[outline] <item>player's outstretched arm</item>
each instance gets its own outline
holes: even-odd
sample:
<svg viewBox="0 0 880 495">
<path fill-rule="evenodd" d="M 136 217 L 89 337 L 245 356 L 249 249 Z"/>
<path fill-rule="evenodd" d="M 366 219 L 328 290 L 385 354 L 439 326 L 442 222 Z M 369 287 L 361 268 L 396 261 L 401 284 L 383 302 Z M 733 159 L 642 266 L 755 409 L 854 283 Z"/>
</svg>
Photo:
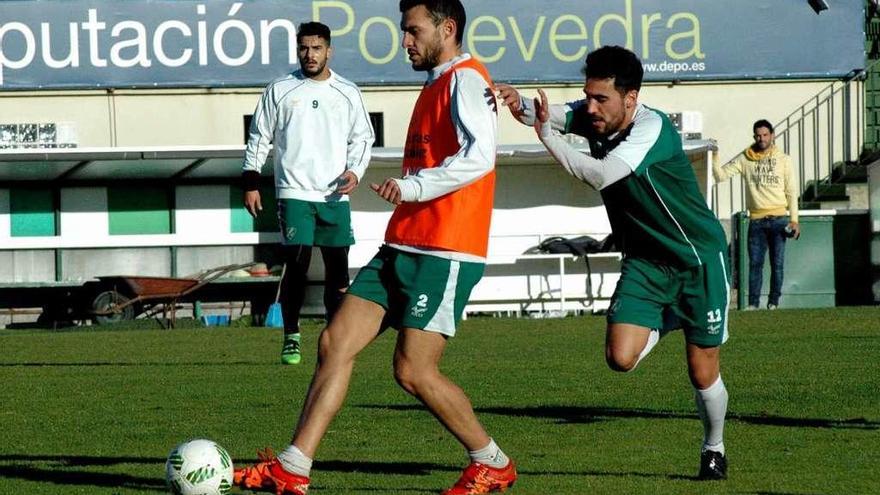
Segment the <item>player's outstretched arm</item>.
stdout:
<svg viewBox="0 0 880 495">
<path fill-rule="evenodd" d="M 536 117 L 534 126 L 539 138 L 554 158 L 565 168 L 568 173 L 599 190 L 620 180 L 632 173 L 630 166 L 623 160 L 613 155 L 609 155 L 602 160 L 598 160 L 582 153 L 573 147 L 555 132 L 551 123 L 551 107 L 544 91 L 539 89 L 539 98 L 535 98 L 533 103 Z"/>
<path fill-rule="evenodd" d="M 510 85 L 502 83 L 497 83 L 495 86 L 499 100 L 501 101 L 502 105 L 507 107 L 511 113 L 512 116 L 524 124 L 531 125 L 523 121 L 525 108 L 523 104 L 522 97 L 517 89 Z M 532 114 L 528 120 L 533 120 L 534 116 Z"/>
<path fill-rule="evenodd" d="M 521 93 L 512 86 L 504 83 L 498 83 L 495 85 L 499 100 L 500 100 L 503 106 L 507 106 L 511 113 L 511 115 L 524 125 L 533 126 L 535 122 L 535 109 L 533 103 L 527 98 L 523 97 Z M 580 102 L 573 102 L 563 105 L 551 105 L 549 109 L 550 121 L 552 128 L 560 131 L 567 132 L 566 125 L 569 120 L 569 113 L 580 107 Z"/>
</svg>

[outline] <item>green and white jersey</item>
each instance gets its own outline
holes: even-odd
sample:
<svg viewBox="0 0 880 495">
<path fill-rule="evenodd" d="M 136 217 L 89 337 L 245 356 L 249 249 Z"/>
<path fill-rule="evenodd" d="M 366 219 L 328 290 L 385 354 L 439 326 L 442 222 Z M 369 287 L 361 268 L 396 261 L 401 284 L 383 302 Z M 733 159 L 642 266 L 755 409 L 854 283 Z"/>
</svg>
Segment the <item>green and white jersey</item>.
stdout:
<svg viewBox="0 0 880 495">
<path fill-rule="evenodd" d="M 592 156 L 612 156 L 626 163 L 633 173 L 600 190 L 618 245 L 625 256 L 645 259 L 672 266 L 689 267 L 702 265 L 708 256 L 717 257 L 717 253 L 726 249 L 726 238 L 719 221 L 707 206 L 698 186 L 691 164 L 683 150 L 680 136 L 664 113 L 640 104 L 637 108 L 628 133 L 604 142 L 590 141 Z M 588 136 L 586 114 L 582 109 L 569 104 L 564 131 Z"/>
</svg>

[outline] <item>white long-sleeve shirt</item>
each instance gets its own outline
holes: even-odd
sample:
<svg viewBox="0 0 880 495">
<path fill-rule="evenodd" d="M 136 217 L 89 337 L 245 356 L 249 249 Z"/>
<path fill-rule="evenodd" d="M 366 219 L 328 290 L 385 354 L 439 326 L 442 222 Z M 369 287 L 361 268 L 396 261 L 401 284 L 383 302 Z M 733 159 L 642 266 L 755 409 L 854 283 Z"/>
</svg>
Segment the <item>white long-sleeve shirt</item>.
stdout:
<svg viewBox="0 0 880 495">
<path fill-rule="evenodd" d="M 270 143 L 274 143 L 274 167 L 276 194 L 278 198 L 320 202 L 348 200 L 348 196 L 335 193 L 339 176 L 349 169 L 361 180 L 369 163 L 371 150 L 375 137 L 361 93 L 355 84 L 332 72 L 328 79 L 321 81 L 312 80 L 297 71 L 274 81 L 266 88 L 256 109 L 250 128 L 243 170 L 260 172 L 270 150 Z"/>
<path fill-rule="evenodd" d="M 601 159 L 597 159 L 582 153 L 574 148 L 559 136 L 559 132 L 568 132 L 567 125 L 571 120 L 570 116 L 574 112 L 579 111 L 583 112 L 584 100 L 562 104 L 549 105 L 549 120 L 544 123 L 538 133 L 539 138 L 554 158 L 573 176 L 589 184 L 596 190 L 600 190 L 622 179 L 632 173 L 633 168 L 623 156 L 618 156 L 613 152 Z M 522 123 L 528 125 L 534 125 L 535 119 L 535 111 L 532 102 L 525 98 L 521 98 L 520 105 L 521 113 L 518 119 Z M 645 113 L 640 104 L 634 118 Z"/>
<path fill-rule="evenodd" d="M 488 104 L 495 101 L 484 78 L 474 69 L 456 69 L 450 88 L 452 106 L 451 113 L 460 146 L 460 151 L 446 159 L 440 166 L 421 169 L 415 174 L 396 180 L 400 188 L 402 202 L 423 202 L 439 197 L 459 189 L 479 179 L 493 170 L 496 157 L 497 135 L 497 116 L 496 109 Z M 426 85 L 429 85 L 460 62 L 469 59 L 471 55 L 464 53 L 429 71 Z"/>
</svg>

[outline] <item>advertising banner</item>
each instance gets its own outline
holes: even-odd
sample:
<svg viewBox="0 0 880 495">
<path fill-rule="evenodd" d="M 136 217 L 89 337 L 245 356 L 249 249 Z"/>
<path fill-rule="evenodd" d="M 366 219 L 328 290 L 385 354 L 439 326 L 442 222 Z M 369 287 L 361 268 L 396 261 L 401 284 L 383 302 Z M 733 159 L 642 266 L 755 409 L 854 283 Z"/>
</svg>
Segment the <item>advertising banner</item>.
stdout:
<svg viewBox="0 0 880 495">
<path fill-rule="evenodd" d="M 419 84 L 425 76 L 413 71 L 401 46 L 400 15 L 394 0 L 1 0 L 0 5 L 0 90 L 125 87 L 225 87 L 258 86 L 297 68 L 295 29 L 300 22 L 317 20 L 331 26 L 334 51 L 331 67 L 347 78 L 364 85 Z M 817 15 L 804 0 L 553 0 L 464 0 L 468 18 L 463 49 L 484 62 L 497 81 L 577 82 L 582 78 L 580 71 L 588 51 L 609 43 L 628 47 L 643 59 L 647 81 L 841 77 L 865 65 L 863 0 L 830 1 L 831 8 Z"/>
</svg>

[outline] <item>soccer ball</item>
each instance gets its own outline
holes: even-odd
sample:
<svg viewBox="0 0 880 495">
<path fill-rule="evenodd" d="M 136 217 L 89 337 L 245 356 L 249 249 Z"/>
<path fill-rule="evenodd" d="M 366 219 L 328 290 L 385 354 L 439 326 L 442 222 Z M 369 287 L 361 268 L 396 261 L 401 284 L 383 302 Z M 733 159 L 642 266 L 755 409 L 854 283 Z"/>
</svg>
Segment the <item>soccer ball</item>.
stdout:
<svg viewBox="0 0 880 495">
<path fill-rule="evenodd" d="M 176 495 L 219 495 L 228 493 L 231 489 L 233 481 L 233 465 L 230 457 L 226 450 L 211 440 L 197 439 L 182 443 L 171 451 L 166 462 L 166 481 L 170 492 Z"/>
</svg>

